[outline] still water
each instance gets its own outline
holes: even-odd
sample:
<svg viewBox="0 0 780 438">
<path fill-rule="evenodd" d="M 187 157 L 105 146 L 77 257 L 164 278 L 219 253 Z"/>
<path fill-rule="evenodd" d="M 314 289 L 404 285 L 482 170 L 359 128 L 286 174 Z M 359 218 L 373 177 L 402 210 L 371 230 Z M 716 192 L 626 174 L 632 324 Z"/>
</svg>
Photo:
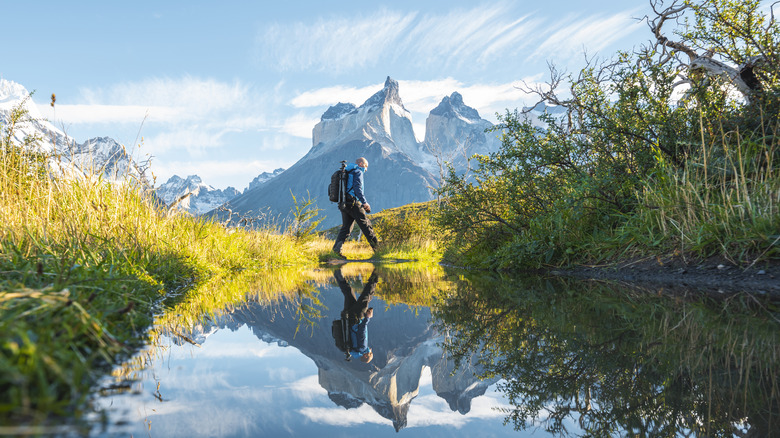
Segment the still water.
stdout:
<svg viewBox="0 0 780 438">
<path fill-rule="evenodd" d="M 677 436 L 771 436 L 780 426 L 778 368 L 780 346 L 777 304 L 771 300 L 747 294 L 713 298 L 631 289 L 552 278 L 514 278 L 446 272 L 440 269 L 360 264 L 307 272 L 278 295 L 259 295 L 248 289 L 244 298 L 221 308 L 185 315 L 182 307 L 171 306 L 150 337 L 149 345 L 102 382 L 95 403 L 98 413 L 90 436 L 228 436 L 245 437 L 268 436 L 443 436 Z M 331 325 L 352 302 L 344 297 L 359 298 L 364 291 L 374 312 L 367 328 L 367 342 L 374 356 L 369 363 L 347 357 L 336 345 Z"/>
</svg>

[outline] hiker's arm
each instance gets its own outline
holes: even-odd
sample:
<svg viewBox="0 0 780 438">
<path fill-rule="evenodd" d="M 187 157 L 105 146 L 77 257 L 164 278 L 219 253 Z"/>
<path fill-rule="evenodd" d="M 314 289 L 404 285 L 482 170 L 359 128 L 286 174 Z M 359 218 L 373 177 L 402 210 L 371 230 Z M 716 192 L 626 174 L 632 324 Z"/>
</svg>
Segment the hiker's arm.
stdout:
<svg viewBox="0 0 780 438">
<path fill-rule="evenodd" d="M 359 171 L 354 172 L 354 176 L 353 183 L 352 187 L 355 195 L 355 198 L 359 200 L 363 204 L 368 204 L 363 191 L 363 173 Z"/>
</svg>

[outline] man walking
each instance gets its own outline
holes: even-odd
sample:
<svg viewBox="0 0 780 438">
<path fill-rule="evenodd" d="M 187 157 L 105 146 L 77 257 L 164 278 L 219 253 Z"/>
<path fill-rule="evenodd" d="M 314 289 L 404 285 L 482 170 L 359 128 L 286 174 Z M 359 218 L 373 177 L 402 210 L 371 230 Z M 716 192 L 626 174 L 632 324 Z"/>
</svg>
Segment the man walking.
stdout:
<svg viewBox="0 0 780 438">
<path fill-rule="evenodd" d="M 371 210 L 370 204 L 367 201 L 364 192 L 363 174 L 367 171 L 369 162 L 364 158 L 359 157 L 354 164 L 349 164 L 345 169 L 347 173 L 346 196 L 345 207 L 341 209 L 342 221 L 342 226 L 339 232 L 332 250 L 342 258 L 344 258 L 341 252 L 342 245 L 351 232 L 355 222 L 356 222 L 372 248 L 376 251 L 378 244 L 378 240 L 374 231 L 370 219 L 366 216 Z"/>
</svg>

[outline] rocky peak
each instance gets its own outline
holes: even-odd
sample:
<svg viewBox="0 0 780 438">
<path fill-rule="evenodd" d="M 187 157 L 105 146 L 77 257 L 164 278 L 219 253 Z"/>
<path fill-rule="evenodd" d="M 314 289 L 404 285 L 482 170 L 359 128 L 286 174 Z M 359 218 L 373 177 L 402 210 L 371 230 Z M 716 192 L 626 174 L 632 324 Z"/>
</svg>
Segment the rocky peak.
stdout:
<svg viewBox="0 0 780 438">
<path fill-rule="evenodd" d="M 29 94 L 25 87 L 17 83 L 4 79 L 0 79 L 0 103 L 5 103 L 10 102 L 17 103 L 26 98 Z"/>
<path fill-rule="evenodd" d="M 357 109 L 355 105 L 351 103 L 342 103 L 340 102 L 330 107 L 326 111 L 321 117 L 321 121 L 326 120 L 337 120 L 351 113 L 354 113 Z"/>
<path fill-rule="evenodd" d="M 360 108 L 382 107 L 386 104 L 396 104 L 405 110 L 399 92 L 399 85 L 397 81 L 388 76 L 385 82 L 383 89 L 377 92 L 364 103 Z"/>
<path fill-rule="evenodd" d="M 452 118 L 455 117 L 470 121 L 476 121 L 481 120 L 477 110 L 464 104 L 463 99 L 461 94 L 457 92 L 453 92 L 449 97 L 445 96 L 437 107 L 432 110 L 429 114 L 433 115 Z"/>
</svg>

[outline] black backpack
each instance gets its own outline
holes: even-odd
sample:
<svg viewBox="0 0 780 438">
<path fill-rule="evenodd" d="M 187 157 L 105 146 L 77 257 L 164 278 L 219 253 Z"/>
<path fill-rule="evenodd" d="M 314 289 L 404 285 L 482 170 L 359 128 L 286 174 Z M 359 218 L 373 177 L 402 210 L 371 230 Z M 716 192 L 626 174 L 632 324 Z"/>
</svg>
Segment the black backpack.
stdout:
<svg viewBox="0 0 780 438">
<path fill-rule="evenodd" d="M 330 183 L 328 186 L 328 194 L 330 202 L 336 202 L 341 207 L 346 198 L 348 172 L 345 170 L 346 166 L 346 161 L 341 161 L 341 167 L 332 174 Z"/>
<path fill-rule="evenodd" d="M 337 348 L 345 354 L 345 360 L 349 361 L 351 360 L 350 347 L 351 342 L 348 323 L 346 315 L 342 315 L 342 318 L 332 321 L 332 334 Z"/>
</svg>

